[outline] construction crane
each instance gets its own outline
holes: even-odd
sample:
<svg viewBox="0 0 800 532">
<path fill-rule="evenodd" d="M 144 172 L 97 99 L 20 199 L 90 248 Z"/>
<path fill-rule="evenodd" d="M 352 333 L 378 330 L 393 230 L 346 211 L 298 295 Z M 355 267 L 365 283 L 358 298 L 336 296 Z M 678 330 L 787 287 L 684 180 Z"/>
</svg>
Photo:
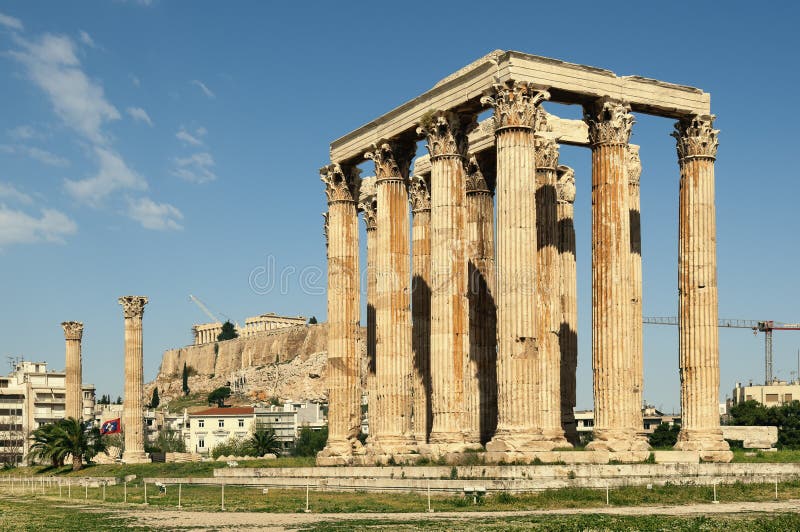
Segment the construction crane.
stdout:
<svg viewBox="0 0 800 532">
<path fill-rule="evenodd" d="M 218 314 L 226 319 L 222 320 L 220 319 L 212 313 L 204 303 L 196 297 L 190 294 L 189 299 L 193 302 L 214 322 L 218 322 L 223 323 L 224 321 L 228 321 L 234 324 L 236 329 L 239 330 L 240 328 L 238 322 L 233 322 L 227 315 L 220 313 Z"/>
<path fill-rule="evenodd" d="M 785 323 L 768 320 L 761 321 L 736 319 L 718 319 L 718 327 L 751 329 L 754 333 L 763 332 L 765 336 L 765 384 L 773 383 L 773 331 L 778 330 L 800 330 L 800 323 Z M 678 317 L 642 317 L 643 324 L 669 325 L 678 326 Z"/>
</svg>

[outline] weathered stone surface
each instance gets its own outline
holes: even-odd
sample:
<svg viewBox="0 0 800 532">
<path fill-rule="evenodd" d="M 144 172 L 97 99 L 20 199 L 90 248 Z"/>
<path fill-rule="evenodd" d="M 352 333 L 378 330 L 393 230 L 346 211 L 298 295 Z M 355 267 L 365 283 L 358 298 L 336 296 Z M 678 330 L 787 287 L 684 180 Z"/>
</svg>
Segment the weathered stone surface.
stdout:
<svg viewBox="0 0 800 532">
<path fill-rule="evenodd" d="M 144 451 L 143 385 L 143 344 L 142 323 L 144 307 L 148 302 L 148 298 L 143 296 L 122 296 L 118 301 L 123 307 L 125 339 L 125 390 L 123 416 L 124 444 L 125 450 L 121 460 L 126 463 L 142 463 L 151 461 Z"/>
<path fill-rule="evenodd" d="M 744 448 L 753 449 L 759 449 L 763 450 L 772 448 L 778 442 L 778 428 L 774 426 L 737 426 L 723 425 L 721 428 L 723 438 L 727 440 L 742 441 Z"/>
<path fill-rule="evenodd" d="M 700 463 L 700 454 L 695 451 L 653 451 L 655 463 Z"/>
<path fill-rule="evenodd" d="M 81 353 L 81 345 L 83 330 L 83 323 L 72 321 L 61 323 L 65 336 L 65 359 L 66 369 L 65 386 L 66 390 L 65 405 L 65 416 L 80 420 L 83 418 L 82 366 Z"/>
<path fill-rule="evenodd" d="M 410 179 L 409 196 L 413 216 L 412 229 L 412 338 L 413 360 L 413 433 L 418 444 L 426 443 L 431 429 L 432 421 L 430 358 L 431 281 L 430 198 L 429 178 L 421 176 L 415 176 Z"/>
</svg>

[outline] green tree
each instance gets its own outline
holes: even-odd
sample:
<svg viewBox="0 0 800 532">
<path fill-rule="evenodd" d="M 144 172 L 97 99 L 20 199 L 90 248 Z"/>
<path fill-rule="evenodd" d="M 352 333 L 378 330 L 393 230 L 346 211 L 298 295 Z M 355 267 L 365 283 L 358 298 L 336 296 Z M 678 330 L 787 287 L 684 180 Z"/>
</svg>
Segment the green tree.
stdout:
<svg viewBox="0 0 800 532">
<path fill-rule="evenodd" d="M 186 362 L 184 364 L 182 374 L 182 391 L 186 397 L 190 392 L 188 384 L 188 380 L 189 374 L 188 368 Z"/>
<path fill-rule="evenodd" d="M 167 427 L 158 432 L 154 446 L 162 452 L 177 452 L 181 453 L 186 452 L 186 445 L 184 440 L 179 432 Z"/>
<path fill-rule="evenodd" d="M 211 392 L 208 396 L 208 403 L 212 404 L 216 403 L 220 406 L 224 406 L 224 402 L 231 394 L 231 390 L 228 386 L 224 386 L 216 389 Z"/>
<path fill-rule="evenodd" d="M 115 402 L 115 404 L 120 405 L 123 403 L 121 396 L 118 396 Z"/>
<path fill-rule="evenodd" d="M 225 321 L 227 322 L 223 323 L 221 332 L 218 334 L 217 339 L 219 341 L 229 340 L 233 339 L 238 338 L 238 333 L 235 328 L 235 326 L 229 321 Z"/>
<path fill-rule="evenodd" d="M 155 387 L 154 388 L 150 403 L 150 408 L 154 409 L 158 407 L 160 403 L 159 392 L 158 394 L 158 389 L 159 388 Z"/>
<path fill-rule="evenodd" d="M 654 448 L 672 447 L 677 443 L 678 434 L 680 430 L 680 426 L 676 424 L 671 426 L 667 423 L 662 422 L 648 437 L 650 445 Z"/>
<path fill-rule="evenodd" d="M 311 325 L 317 324 L 318 322 L 315 316 L 313 316 L 308 320 L 308 324 Z"/>
<path fill-rule="evenodd" d="M 59 453 L 56 444 L 57 437 L 56 435 L 57 423 L 48 423 L 40 426 L 31 433 L 32 442 L 28 458 L 31 463 L 38 461 L 44 462 L 49 461 L 53 467 L 59 467 L 64 465 L 65 456 Z"/>
<path fill-rule="evenodd" d="M 72 471 L 79 471 L 83 466 L 83 460 L 89 461 L 99 452 L 104 450 L 105 446 L 98 429 L 94 427 L 86 429 L 81 421 L 71 417 L 63 419 L 51 424 L 41 426 L 34 431 L 34 443 L 31 449 L 32 457 L 44 460 L 50 460 L 53 466 L 62 466 L 67 456 L 72 456 Z"/>
<path fill-rule="evenodd" d="M 282 445 L 278 440 L 273 429 L 267 427 L 262 424 L 258 424 L 248 441 L 249 445 L 253 452 L 253 455 L 257 457 L 263 456 L 266 454 L 273 454 L 277 455 L 281 453 L 282 449 Z"/>
<path fill-rule="evenodd" d="M 307 426 L 301 428 L 299 436 L 291 452 L 292 456 L 314 456 L 323 449 L 327 441 L 328 433 L 327 426 L 320 430 L 313 430 Z"/>
<path fill-rule="evenodd" d="M 754 400 L 750 400 L 737 404 L 730 409 L 730 415 L 731 425 L 760 426 L 769 425 L 769 414 L 768 410 L 765 406 Z"/>
</svg>

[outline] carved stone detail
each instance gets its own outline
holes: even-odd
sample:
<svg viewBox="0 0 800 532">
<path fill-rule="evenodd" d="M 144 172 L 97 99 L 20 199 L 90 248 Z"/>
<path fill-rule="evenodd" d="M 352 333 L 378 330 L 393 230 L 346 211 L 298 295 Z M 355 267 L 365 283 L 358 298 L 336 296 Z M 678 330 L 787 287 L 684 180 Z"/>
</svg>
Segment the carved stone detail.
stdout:
<svg viewBox="0 0 800 532">
<path fill-rule="evenodd" d="M 419 135 L 427 137 L 427 147 L 432 160 L 437 157 L 459 157 L 466 158 L 468 145 L 467 136 L 477 125 L 475 115 L 465 115 L 449 111 L 445 112 L 438 111 L 426 114 L 422 119 L 417 131 Z"/>
<path fill-rule="evenodd" d="M 123 296 L 118 299 L 118 303 L 123 306 L 123 313 L 125 318 L 143 318 L 144 307 L 150 300 L 145 296 Z"/>
<path fill-rule="evenodd" d="M 74 321 L 61 322 L 61 324 L 65 335 L 65 340 L 81 340 L 83 331 L 83 323 Z"/>
<path fill-rule="evenodd" d="M 329 204 L 340 201 L 355 202 L 358 197 L 360 182 L 359 176 L 360 170 L 355 167 L 344 167 L 336 163 L 320 168 L 321 179 L 326 186 L 325 192 Z"/>
<path fill-rule="evenodd" d="M 557 168 L 557 187 L 558 203 L 565 204 L 574 204 L 576 193 L 574 170 L 570 167 L 565 165 L 559 165 Z"/>
<path fill-rule="evenodd" d="M 689 119 L 682 119 L 675 124 L 675 130 L 671 135 L 677 139 L 677 151 L 679 159 L 681 163 L 687 158 L 700 157 L 715 159 L 718 146 L 718 138 L 719 130 L 713 129 L 713 123 L 715 119 L 715 115 L 704 115 L 700 116 L 695 116 Z"/>
<path fill-rule="evenodd" d="M 630 111 L 630 105 L 612 99 L 600 99 L 593 107 L 584 110 L 584 119 L 589 127 L 589 140 L 591 145 L 628 144 L 633 125 L 636 121 Z"/>
<path fill-rule="evenodd" d="M 628 177 L 628 182 L 629 186 L 639 186 L 642 168 L 639 152 L 640 147 L 638 145 L 628 144 L 626 166 Z"/>
<path fill-rule="evenodd" d="M 466 165 L 466 193 L 468 194 L 479 193 L 490 194 L 490 190 L 478 163 L 476 156 L 471 155 Z"/>
<path fill-rule="evenodd" d="M 493 93 L 480 98 L 481 104 L 492 106 L 495 111 L 493 118 L 495 129 L 510 127 L 534 128 L 536 124 L 537 108 L 542 101 L 549 99 L 550 95 L 547 91 L 539 89 L 526 82 L 515 82 L 510 80 L 503 84 L 494 84 Z"/>
<path fill-rule="evenodd" d="M 329 216 L 327 212 L 323 212 L 325 213 L 322 213 L 323 221 L 323 234 L 325 238 L 326 245 L 326 249 L 328 247 L 329 243 Z"/>
<path fill-rule="evenodd" d="M 537 136 L 535 139 L 535 163 L 536 169 L 554 169 L 558 166 L 559 150 L 559 146 L 555 139 L 549 138 L 550 137 Z"/>
<path fill-rule="evenodd" d="M 415 145 L 410 142 L 406 142 L 391 141 L 373 144 L 373 150 L 364 154 L 365 158 L 372 160 L 375 164 L 375 176 L 378 181 L 386 179 L 399 180 L 404 180 L 408 179 L 410 163 L 415 151 Z"/>
<path fill-rule="evenodd" d="M 409 199 L 413 213 L 425 211 L 430 211 L 431 207 L 431 202 L 429 185 L 425 178 L 421 176 L 411 176 L 409 184 Z"/>
</svg>

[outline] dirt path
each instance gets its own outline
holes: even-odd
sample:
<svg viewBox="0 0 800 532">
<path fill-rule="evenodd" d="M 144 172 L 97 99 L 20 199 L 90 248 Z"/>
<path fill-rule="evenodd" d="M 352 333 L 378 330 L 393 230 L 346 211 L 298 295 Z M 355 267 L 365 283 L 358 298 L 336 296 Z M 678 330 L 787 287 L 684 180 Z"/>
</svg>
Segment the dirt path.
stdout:
<svg viewBox="0 0 800 532">
<path fill-rule="evenodd" d="M 204 512 L 148 509 L 138 511 L 120 510 L 121 514 L 135 518 L 139 523 L 155 529 L 165 529 L 175 527 L 196 527 L 196 531 L 208 528 L 219 530 L 236 530 L 242 532 L 253 530 L 264 531 L 288 531 L 300 526 L 321 522 L 333 522 L 364 519 L 409 522 L 434 519 L 455 522 L 480 518 L 498 518 L 556 514 L 563 515 L 586 514 L 602 514 L 631 516 L 648 515 L 690 516 L 696 515 L 756 513 L 765 512 L 800 513 L 800 500 L 771 502 L 746 502 L 711 504 L 697 504 L 677 506 L 640 506 L 523 511 L 468 512 L 406 513 L 346 513 L 310 514 L 294 513 Z"/>
</svg>

